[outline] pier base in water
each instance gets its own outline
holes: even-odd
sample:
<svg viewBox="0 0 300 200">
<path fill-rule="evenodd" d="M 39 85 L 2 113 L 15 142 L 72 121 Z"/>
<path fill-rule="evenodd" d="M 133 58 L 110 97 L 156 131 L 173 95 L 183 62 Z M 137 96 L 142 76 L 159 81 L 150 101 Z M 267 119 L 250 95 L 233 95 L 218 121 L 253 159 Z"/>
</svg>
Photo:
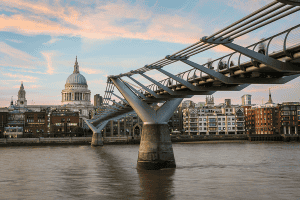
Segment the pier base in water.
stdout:
<svg viewBox="0 0 300 200">
<path fill-rule="evenodd" d="M 101 132 L 99 133 L 94 132 L 92 138 L 91 145 L 94 146 L 103 146 L 103 141 Z"/>
<path fill-rule="evenodd" d="M 175 160 L 171 140 L 170 133 L 167 124 L 144 124 L 143 126 L 139 150 L 137 166 L 138 169 L 153 170 L 158 170 L 164 168 L 176 168 Z"/>
</svg>

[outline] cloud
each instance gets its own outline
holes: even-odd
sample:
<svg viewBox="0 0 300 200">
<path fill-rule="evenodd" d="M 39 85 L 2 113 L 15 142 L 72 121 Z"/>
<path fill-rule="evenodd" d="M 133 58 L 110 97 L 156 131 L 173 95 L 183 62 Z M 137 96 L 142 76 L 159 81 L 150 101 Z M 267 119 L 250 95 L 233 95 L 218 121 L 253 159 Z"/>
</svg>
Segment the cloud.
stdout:
<svg viewBox="0 0 300 200">
<path fill-rule="evenodd" d="M 184 17 L 174 14 L 154 14 L 150 8 L 146 8 L 140 5 L 130 5 L 121 1 L 117 3 L 108 3 L 105 5 L 96 5 L 94 9 L 88 7 L 82 8 L 77 8 L 66 5 L 61 5 L 58 1 L 51 5 L 41 2 L 29 2 L 21 0 L 15 1 L 4 1 L 2 2 L 6 9 L 16 8 L 23 11 L 10 16 L 0 15 L 0 30 L 5 31 L 11 31 L 23 34 L 47 34 L 53 36 L 64 35 L 79 36 L 94 39 L 131 38 L 147 40 L 155 40 L 179 43 L 192 43 L 197 41 L 202 30 L 198 24 L 193 24 L 188 17 Z M 55 39 L 51 40 L 47 43 L 55 42 Z"/>
<path fill-rule="evenodd" d="M 13 80 L 5 80 L 8 81 L 17 81 L 22 82 L 20 81 L 27 82 L 36 82 L 39 78 L 32 76 L 18 74 L 4 73 L 1 75 L 15 79 Z"/>
<path fill-rule="evenodd" d="M 99 85 L 106 86 L 107 85 L 106 81 L 105 81 L 101 79 L 96 79 L 89 81 L 89 84 L 92 85 Z"/>
<path fill-rule="evenodd" d="M 35 66 L 39 63 L 37 58 L 25 52 L 14 48 L 7 44 L 3 42 L 0 42 L 0 57 L 1 59 L 0 66 L 9 67 L 30 69 L 35 69 Z"/>
<path fill-rule="evenodd" d="M 47 73 L 51 75 L 54 74 L 54 69 L 52 65 L 52 59 L 53 53 L 45 52 L 41 52 L 41 53 L 44 57 L 46 59 L 47 65 Z"/>
<path fill-rule="evenodd" d="M 22 43 L 24 42 L 20 40 L 10 39 L 5 39 L 8 41 L 16 43 Z"/>
<path fill-rule="evenodd" d="M 3 42 L 0 42 L 0 52 L 1 54 L 5 54 L 10 57 L 13 58 L 22 59 L 20 60 L 27 61 L 31 61 L 36 59 L 36 58 L 30 55 L 29 54 L 22 51 L 14 48 L 10 46 Z"/>
<path fill-rule="evenodd" d="M 52 38 L 47 42 L 42 44 L 46 45 L 49 45 L 61 40 L 62 39 L 56 38 Z"/>
<path fill-rule="evenodd" d="M 90 68 L 82 67 L 80 67 L 80 71 L 82 71 L 88 74 L 102 74 L 105 72 L 103 70 Z"/>
<path fill-rule="evenodd" d="M 243 11 L 241 12 L 249 13 L 254 11 L 262 7 L 267 4 L 272 2 L 274 0 L 229 0 L 228 2 L 227 0 L 227 5 L 234 8 Z"/>
<path fill-rule="evenodd" d="M 219 53 L 220 52 L 227 53 L 231 53 L 234 51 L 222 45 L 217 45 L 219 46 L 214 47 L 212 50 Z"/>
<path fill-rule="evenodd" d="M 40 34 L 51 34 L 49 35 L 71 34 L 73 30 L 64 27 L 50 20 L 37 16 L 23 16 L 22 14 L 18 14 L 10 16 L 0 15 L 0 30 L 2 31 L 6 31 L 15 32 L 21 34 L 31 34 L 35 35 Z"/>
</svg>

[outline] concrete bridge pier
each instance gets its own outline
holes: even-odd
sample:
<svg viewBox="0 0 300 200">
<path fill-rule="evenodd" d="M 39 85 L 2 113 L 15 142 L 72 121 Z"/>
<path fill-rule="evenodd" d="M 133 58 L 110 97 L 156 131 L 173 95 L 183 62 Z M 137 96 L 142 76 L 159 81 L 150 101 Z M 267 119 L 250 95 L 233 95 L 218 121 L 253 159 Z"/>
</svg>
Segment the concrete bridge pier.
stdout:
<svg viewBox="0 0 300 200">
<path fill-rule="evenodd" d="M 103 146 L 103 142 L 102 135 L 101 131 L 97 132 L 93 132 L 93 134 L 91 144 L 93 146 Z"/>
<path fill-rule="evenodd" d="M 104 127 L 107 125 L 108 121 L 109 120 L 106 120 L 96 126 L 96 127 L 91 124 L 87 119 L 84 119 L 84 120 L 89 127 L 93 132 L 93 134 L 91 144 L 93 146 L 103 146 L 103 142 L 102 133 L 101 133 Z"/>
<path fill-rule="evenodd" d="M 161 123 L 163 124 L 155 123 L 153 124 L 145 122 L 143 126 L 138 157 L 137 166 L 138 169 L 156 170 L 164 168 L 176 168 L 175 160 L 172 146 L 170 134 L 169 129 L 167 123 Z"/>
<path fill-rule="evenodd" d="M 174 168 L 176 167 L 172 145 L 171 141 L 170 134 L 167 123 L 182 100 L 184 98 L 179 98 L 166 100 L 164 104 L 158 108 L 151 105 L 143 101 L 130 90 L 120 79 L 116 78 L 110 78 L 114 84 L 125 98 L 130 105 L 135 111 L 144 123 L 142 130 L 137 166 L 138 169 L 154 170 L 158 170 L 164 168 Z"/>
</svg>

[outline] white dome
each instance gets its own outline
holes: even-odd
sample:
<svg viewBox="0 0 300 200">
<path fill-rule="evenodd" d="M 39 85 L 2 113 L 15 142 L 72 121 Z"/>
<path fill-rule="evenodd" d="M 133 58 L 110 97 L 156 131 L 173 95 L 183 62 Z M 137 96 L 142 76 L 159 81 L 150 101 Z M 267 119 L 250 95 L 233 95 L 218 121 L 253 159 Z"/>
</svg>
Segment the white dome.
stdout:
<svg viewBox="0 0 300 200">
<path fill-rule="evenodd" d="M 67 77 L 66 84 L 74 84 L 87 85 L 87 83 L 85 77 L 79 73 L 75 73 L 71 74 L 68 78 Z"/>
</svg>

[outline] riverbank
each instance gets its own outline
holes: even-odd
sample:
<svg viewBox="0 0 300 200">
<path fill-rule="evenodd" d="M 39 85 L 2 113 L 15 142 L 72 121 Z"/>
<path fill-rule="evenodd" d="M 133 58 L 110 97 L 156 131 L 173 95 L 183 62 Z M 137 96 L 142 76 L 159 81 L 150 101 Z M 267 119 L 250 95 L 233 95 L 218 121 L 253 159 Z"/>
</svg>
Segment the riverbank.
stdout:
<svg viewBox="0 0 300 200">
<path fill-rule="evenodd" d="M 182 143 L 187 144 L 192 143 L 196 144 L 197 143 L 231 143 L 229 142 L 241 143 L 257 141 L 283 141 L 287 142 L 292 141 L 299 141 L 300 137 L 297 135 L 197 135 L 193 136 L 171 136 L 172 143 Z M 91 143 L 92 137 L 64 137 L 62 138 L 0 138 L 0 147 L 13 146 L 38 146 L 61 145 L 90 145 Z M 124 137 L 104 137 L 104 145 L 113 145 L 136 144 L 140 144 L 140 138 Z"/>
</svg>

